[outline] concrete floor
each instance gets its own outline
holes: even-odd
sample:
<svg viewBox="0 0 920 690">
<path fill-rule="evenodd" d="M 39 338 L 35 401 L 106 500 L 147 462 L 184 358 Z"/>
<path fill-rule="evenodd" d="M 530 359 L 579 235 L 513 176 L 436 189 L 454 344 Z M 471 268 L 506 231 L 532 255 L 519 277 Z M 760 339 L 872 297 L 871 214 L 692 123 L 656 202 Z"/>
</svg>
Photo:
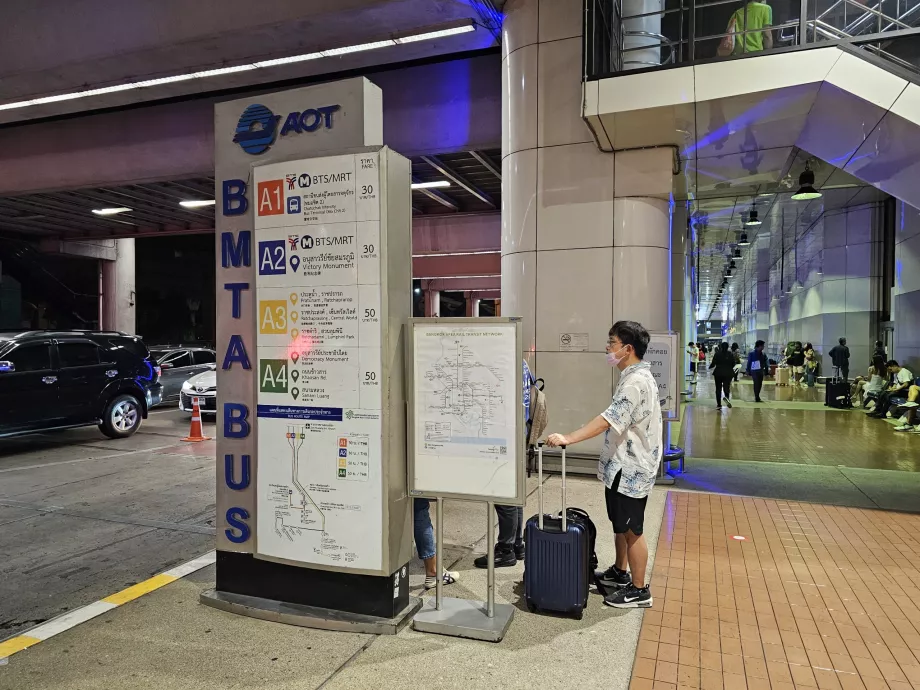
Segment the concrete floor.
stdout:
<svg viewBox="0 0 920 690">
<path fill-rule="evenodd" d="M 154 411 L 135 436 L 122 440 L 108 440 L 95 427 L 0 441 L 0 640 L 40 622 L 113 593 L 213 548 L 214 496 L 214 444 L 182 445 L 178 440 L 188 432 L 188 417 L 173 409 Z M 215 427 L 205 421 L 206 434 Z"/>
<path fill-rule="evenodd" d="M 213 586 L 214 568 L 208 568 L 13 656 L 0 669 L 0 690 L 111 688 L 360 688 L 364 687 L 487 688 L 627 688 L 643 613 L 609 610 L 593 594 L 583 621 L 528 613 L 521 603 L 521 566 L 497 571 L 497 597 L 518 607 L 509 634 L 499 646 L 407 631 L 390 638 L 314 631 L 237 617 L 198 604 L 198 593 Z M 115 592 L 213 548 L 214 444 L 182 445 L 189 419 L 174 410 L 155 411 L 136 436 L 124 441 L 108 441 L 95 428 L 0 441 L 0 639 Z M 738 452 L 729 457 L 690 457 L 674 489 L 813 501 L 858 507 L 916 511 L 920 473 L 834 466 L 831 456 L 818 465 L 789 455 L 781 464 L 756 456 L 750 462 L 733 456 L 751 447 L 744 416 L 752 405 L 740 404 L 718 415 L 701 401 L 685 417 L 682 434 L 720 435 Z M 446 589 L 446 596 L 485 598 L 485 572 L 472 567 L 474 557 L 485 550 L 486 508 L 478 503 L 446 502 L 444 535 L 447 566 L 462 573 L 460 582 Z M 805 448 L 802 434 L 832 436 L 837 422 L 811 423 L 834 415 L 847 424 L 863 423 L 859 412 L 825 412 L 812 399 L 788 400 L 771 390 L 773 402 L 755 412 L 772 416 L 770 443 L 794 449 Z M 595 516 L 601 533 L 597 551 L 604 566 L 612 559 L 613 550 L 599 483 L 593 478 L 570 479 L 569 500 Z M 654 554 L 666 493 L 658 488 L 649 501 L 647 535 Z M 547 509 L 558 507 L 559 477 L 547 477 Z M 410 566 L 412 588 L 421 594 L 422 566 L 416 559 Z M 530 478 L 527 516 L 536 512 L 535 478 Z M 885 422 L 875 421 L 871 433 L 890 432 Z M 890 434 L 891 442 L 906 445 L 917 440 Z M 814 391 L 792 392 L 797 398 L 815 395 Z M 815 449 L 826 444 L 809 438 Z"/>
<path fill-rule="evenodd" d="M 604 607 L 596 594 L 592 595 L 583 621 L 528 613 L 520 601 L 522 566 L 497 570 L 497 598 L 518 607 L 507 637 L 499 645 L 417 633 L 408 629 L 393 638 L 314 631 L 235 616 L 198 604 L 198 593 L 213 586 L 214 568 L 208 568 L 11 657 L 0 669 L 0 690 L 68 690 L 158 688 L 189 689 L 270 688 L 490 688 L 627 688 L 644 612 L 637 610 L 623 612 Z M 486 588 L 485 572 L 472 567 L 474 556 L 484 551 L 486 518 L 482 505 L 449 501 L 445 508 L 445 547 L 452 569 L 461 571 L 461 581 L 445 590 L 451 596 L 483 599 Z M 604 515 L 603 493 L 596 479 L 572 479 L 568 486 L 569 501 L 600 517 Z M 667 493 L 657 489 L 649 499 L 646 532 L 653 558 Z M 605 565 L 614 557 L 610 526 L 599 520 L 598 553 Z M 556 476 L 546 479 L 548 508 L 557 506 L 560 483 Z M 415 560 L 410 581 L 418 594 L 423 572 Z M 527 516 L 536 512 L 535 479 L 531 479 Z"/>
</svg>

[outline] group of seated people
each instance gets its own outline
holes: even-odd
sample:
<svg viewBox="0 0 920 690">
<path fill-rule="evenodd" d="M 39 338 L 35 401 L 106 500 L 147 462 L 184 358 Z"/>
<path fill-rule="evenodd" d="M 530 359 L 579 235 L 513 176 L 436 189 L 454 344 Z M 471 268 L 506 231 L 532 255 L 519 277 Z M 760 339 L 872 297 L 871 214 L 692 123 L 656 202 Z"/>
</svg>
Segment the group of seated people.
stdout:
<svg viewBox="0 0 920 690">
<path fill-rule="evenodd" d="M 868 416 L 878 418 L 894 417 L 898 410 L 904 410 L 904 422 L 895 427 L 895 431 L 904 432 L 920 433 L 920 421 L 918 421 L 917 408 L 920 404 L 920 387 L 916 383 L 913 373 L 894 360 L 885 361 L 884 357 L 875 355 L 866 377 L 858 376 L 853 384 L 851 392 L 856 407 L 864 407 Z"/>
</svg>

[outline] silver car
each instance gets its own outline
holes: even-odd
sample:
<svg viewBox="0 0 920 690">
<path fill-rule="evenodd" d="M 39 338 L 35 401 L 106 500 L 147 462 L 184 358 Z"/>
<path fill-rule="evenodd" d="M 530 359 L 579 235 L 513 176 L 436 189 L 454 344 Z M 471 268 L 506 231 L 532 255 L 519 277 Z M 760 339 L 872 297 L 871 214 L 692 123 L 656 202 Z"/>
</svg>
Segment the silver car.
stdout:
<svg viewBox="0 0 920 690">
<path fill-rule="evenodd" d="M 162 398 L 164 402 L 173 401 L 179 398 L 183 385 L 187 380 L 216 366 L 216 353 L 213 349 L 198 347 L 160 347 L 150 346 L 151 356 L 160 367 L 160 376 L 159 380 L 163 387 L 163 393 Z"/>
<path fill-rule="evenodd" d="M 199 401 L 199 408 L 202 414 L 216 414 L 217 408 L 216 404 L 217 398 L 216 363 L 210 369 L 187 380 L 182 386 L 179 399 L 179 409 L 186 412 L 193 412 L 193 399 L 197 397 Z"/>
</svg>

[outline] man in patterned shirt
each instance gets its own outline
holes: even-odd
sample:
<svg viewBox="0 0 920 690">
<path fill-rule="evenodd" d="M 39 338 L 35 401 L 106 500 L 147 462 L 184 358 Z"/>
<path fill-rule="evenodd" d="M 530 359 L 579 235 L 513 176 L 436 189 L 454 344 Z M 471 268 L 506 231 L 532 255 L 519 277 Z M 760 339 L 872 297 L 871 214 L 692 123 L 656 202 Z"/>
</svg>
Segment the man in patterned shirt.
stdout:
<svg viewBox="0 0 920 690">
<path fill-rule="evenodd" d="M 609 408 L 584 426 L 571 434 L 552 434 L 546 439 L 549 446 L 571 445 L 605 433 L 604 444 L 598 464 L 598 478 L 604 482 L 607 512 L 615 533 L 616 561 L 610 568 L 596 574 L 602 585 L 615 590 L 605 597 L 605 604 L 619 608 L 651 607 L 653 600 L 645 578 L 649 551 L 644 536 L 644 514 L 648 496 L 654 484 L 662 457 L 662 418 L 657 384 L 647 363 L 642 361 L 650 338 L 645 328 L 633 321 L 619 321 L 610 328 L 606 350 L 608 364 L 621 370 L 620 378 Z"/>
</svg>

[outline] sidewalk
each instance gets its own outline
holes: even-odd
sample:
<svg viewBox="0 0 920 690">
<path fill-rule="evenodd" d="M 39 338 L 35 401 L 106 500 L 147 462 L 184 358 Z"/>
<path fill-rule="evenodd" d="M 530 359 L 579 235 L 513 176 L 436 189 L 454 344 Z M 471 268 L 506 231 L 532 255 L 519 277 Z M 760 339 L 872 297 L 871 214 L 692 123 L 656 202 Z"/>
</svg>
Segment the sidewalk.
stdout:
<svg viewBox="0 0 920 690">
<path fill-rule="evenodd" d="M 198 604 L 198 595 L 213 586 L 214 568 L 208 567 L 15 655 L 0 670 L 0 690 L 122 690 L 142 688 L 204 690 L 253 689 L 438 688 L 541 688 L 626 688 L 629 684 L 643 614 L 640 610 L 620 611 L 603 606 L 599 597 L 593 593 L 582 621 L 528 613 L 520 600 L 523 566 L 496 570 L 497 600 L 514 603 L 518 609 L 505 641 L 495 644 L 424 634 L 407 629 L 396 636 L 379 637 L 309 630 L 235 616 Z M 473 558 L 485 550 L 485 511 L 482 505 L 448 501 L 445 507 L 446 564 L 461 573 L 461 580 L 444 591 L 449 596 L 485 599 L 486 573 L 473 567 Z M 598 555 L 604 566 L 613 559 L 613 542 L 604 507 L 603 493 L 597 479 L 569 478 L 569 503 L 586 509 L 594 517 L 599 530 Z M 653 556 L 667 494 L 659 489 L 649 499 L 645 531 Z M 546 480 L 547 509 L 558 507 L 560 479 L 554 475 Z M 536 478 L 530 478 L 526 517 L 536 513 Z M 422 578 L 421 563 L 413 562 L 411 580 L 414 595 L 420 593 Z"/>
</svg>

